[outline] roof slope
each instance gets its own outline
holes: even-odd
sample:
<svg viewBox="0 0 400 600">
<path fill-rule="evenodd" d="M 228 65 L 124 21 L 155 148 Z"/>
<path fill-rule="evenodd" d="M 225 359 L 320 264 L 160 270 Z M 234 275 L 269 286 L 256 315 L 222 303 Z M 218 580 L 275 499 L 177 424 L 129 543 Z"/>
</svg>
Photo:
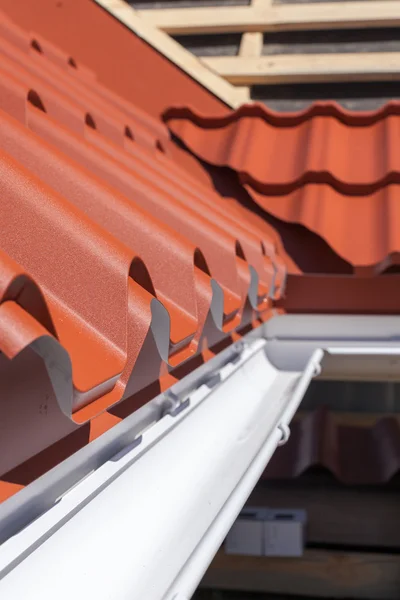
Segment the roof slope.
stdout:
<svg viewBox="0 0 400 600">
<path fill-rule="evenodd" d="M 218 166 L 228 166 L 239 174 L 241 182 L 252 197 L 265 211 L 286 222 L 301 224 L 324 239 L 336 254 L 358 271 L 383 271 L 392 264 L 397 263 L 400 246 L 399 228 L 400 216 L 397 199 L 400 180 L 400 156 L 396 143 L 400 121 L 400 103 L 392 102 L 376 112 L 352 113 L 333 103 L 316 103 L 303 112 L 283 114 L 276 113 L 259 104 L 245 105 L 225 116 L 208 117 L 188 108 L 171 108 L 166 113 L 165 118 L 170 129 L 201 159 Z"/>
<path fill-rule="evenodd" d="M 137 400 L 137 393 L 164 378 L 164 387 L 175 381 L 167 372 L 190 358 L 204 359 L 202 353 L 237 330 L 249 325 L 259 315 L 266 319 L 284 289 L 286 268 L 267 229 L 257 226 L 244 209 L 232 204 L 196 177 L 188 155 L 177 148 L 164 124 L 104 86 L 89 67 L 39 36 L 34 37 L 3 15 L 0 21 L 0 193 L 2 233 L 0 241 L 0 386 L 2 427 L 0 473 L 8 472 L 66 436 L 89 441 L 122 418 L 106 411 L 125 398 L 135 399 L 118 414 L 128 414 L 152 396 L 150 391 Z M 8 483 L 25 478 L 7 476 Z M 42 456 L 39 472 L 48 462 Z M 9 485 L 0 494 L 8 495 Z"/>
<path fill-rule="evenodd" d="M 152 47 L 97 4 L 94 0 L 39 0 L 35 2 L 14 2 L 14 0 L 0 0 L 0 10 L 34 38 L 40 37 L 45 39 L 73 58 L 78 65 L 83 64 L 93 71 L 100 82 L 116 93 L 152 115 L 157 117 L 179 97 L 183 104 L 189 103 L 210 114 L 217 112 L 221 114 L 228 111 L 227 106 Z M 156 86 L 158 93 L 153 93 Z"/>
</svg>

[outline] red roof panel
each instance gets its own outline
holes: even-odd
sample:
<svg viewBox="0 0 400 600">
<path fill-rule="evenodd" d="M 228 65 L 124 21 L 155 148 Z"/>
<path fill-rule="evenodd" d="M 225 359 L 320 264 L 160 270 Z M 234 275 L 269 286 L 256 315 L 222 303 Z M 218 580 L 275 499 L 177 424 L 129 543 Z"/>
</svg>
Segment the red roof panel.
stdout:
<svg viewBox="0 0 400 600">
<path fill-rule="evenodd" d="M 389 482 L 400 471 L 400 430 L 398 418 L 391 416 L 383 417 L 372 425 L 366 426 L 336 423 L 335 416 L 324 408 L 320 408 L 295 421 L 291 426 L 292 433 L 287 444 L 277 449 L 263 475 L 263 479 L 290 479 L 295 478 L 313 468 L 323 468 L 330 472 L 336 479 L 348 485 L 375 485 Z"/>
<path fill-rule="evenodd" d="M 222 114 L 228 110 L 224 104 L 136 35 L 92 0 L 38 0 L 34 2 L 15 2 L 15 0 L 0 0 L 0 9 L 8 19 L 24 31 L 30 40 L 37 40 L 45 54 L 52 58 L 58 58 L 63 54 L 75 64 L 79 70 L 85 69 L 86 74 L 95 73 L 98 80 L 114 93 L 154 117 L 158 117 L 164 109 L 172 105 L 178 97 L 183 104 L 191 104 L 210 114 L 217 113 Z M 46 39 L 46 49 L 40 42 Z"/>
<path fill-rule="evenodd" d="M 322 183 L 329 184 L 339 191 L 349 195 L 370 193 L 388 183 L 400 183 L 400 152 L 397 147 L 400 123 L 400 102 L 392 101 L 379 110 L 371 112 L 349 112 L 333 102 L 312 104 L 306 111 L 294 113 L 277 113 L 260 104 L 243 105 L 235 111 L 219 117 L 202 116 L 187 108 L 173 108 L 166 111 L 165 117 L 170 128 L 197 153 L 210 163 L 227 165 L 239 172 L 244 183 L 248 183 L 259 192 L 276 195 L 288 193 L 306 183 Z"/>
<path fill-rule="evenodd" d="M 208 176 L 196 177 L 195 159 L 184 156 L 161 121 L 106 88 L 79 56 L 71 62 L 70 55 L 4 18 L 0 22 L 0 194 L 2 233 L 0 241 L 0 414 L 5 433 L 1 440 L 0 474 L 8 473 L 0 487 L 2 498 L 7 495 L 107 429 L 176 380 L 167 371 L 193 357 L 204 360 L 213 354 L 205 352 L 239 328 L 250 326 L 257 314 L 267 319 L 274 302 L 282 296 L 287 270 L 267 225 L 252 217 L 246 220 L 247 210 L 219 195 L 208 182 Z M 189 361 L 188 371 L 197 364 Z"/>
<path fill-rule="evenodd" d="M 166 112 L 165 119 L 172 132 L 182 140 L 186 146 L 203 160 L 214 165 L 229 167 L 237 172 L 244 187 L 255 201 L 267 212 L 284 221 L 300 224 L 322 237 L 338 255 L 360 272 L 369 270 L 382 271 L 397 261 L 400 248 L 400 209 L 397 201 L 400 179 L 400 154 L 397 145 L 400 123 L 400 102 L 392 102 L 376 112 L 352 113 L 333 103 L 316 103 L 304 112 L 279 114 L 257 104 L 241 106 L 238 110 L 221 117 L 202 116 L 190 109 L 173 108 Z M 363 235 L 354 235 L 355 227 Z"/>
</svg>

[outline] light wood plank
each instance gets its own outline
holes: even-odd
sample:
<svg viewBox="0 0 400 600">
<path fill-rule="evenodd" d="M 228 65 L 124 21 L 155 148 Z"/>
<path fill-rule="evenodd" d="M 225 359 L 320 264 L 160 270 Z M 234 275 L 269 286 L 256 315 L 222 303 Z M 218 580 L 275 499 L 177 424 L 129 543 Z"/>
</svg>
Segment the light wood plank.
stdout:
<svg viewBox="0 0 400 600">
<path fill-rule="evenodd" d="M 251 0 L 250 4 L 251 8 L 265 10 L 272 6 L 274 0 Z"/>
<path fill-rule="evenodd" d="M 400 2 L 396 0 L 387 0 L 379 1 L 373 0 L 369 2 L 359 2 L 322 3 L 275 5 L 240 6 L 218 7 L 170 8 L 138 11 L 139 15 L 155 26 L 171 34 L 190 34 L 281 30 L 279 31 L 324 29 L 363 28 L 373 28 L 400 25 Z"/>
<path fill-rule="evenodd" d="M 321 54 L 293 55 L 282 55 L 255 57 L 203 57 L 201 61 L 232 84 L 241 85 L 294 83 L 306 83 L 319 81 L 330 82 L 381 80 L 400 80 L 400 53 L 394 52 L 390 53 Z"/>
<path fill-rule="evenodd" d="M 294 4 L 277 5 L 271 8 L 270 19 L 270 29 L 285 31 L 294 30 L 363 28 L 376 28 L 388 26 L 394 27 L 400 25 L 400 2 L 395 0 L 373 1 L 337 2 L 330 3 L 326 2 L 306 4 Z"/>
<path fill-rule="evenodd" d="M 232 32 L 261 31 L 265 22 L 265 14 L 262 22 L 258 23 L 256 19 L 257 15 L 255 11 L 250 7 L 246 6 L 232 6 L 228 7 L 216 7 L 172 8 L 137 10 L 138 15 L 154 26 L 172 35 L 179 34 L 217 33 Z"/>
<path fill-rule="evenodd" d="M 290 593 L 307 597 L 353 598 L 362 599 L 398 600 L 400 587 L 400 556 L 391 554 L 349 553 L 307 550 L 302 558 L 287 559 L 256 557 L 227 556 L 220 550 L 203 579 L 201 586 L 210 588 L 286 594 Z"/>
<path fill-rule="evenodd" d="M 242 35 L 241 40 L 239 51 L 239 56 L 246 57 L 258 57 L 262 55 L 263 41 L 263 32 L 247 32 Z M 267 10 L 272 4 L 272 0 L 251 0 L 251 8 L 256 9 Z"/>
<path fill-rule="evenodd" d="M 144 19 L 140 18 L 134 10 L 122 0 L 96 0 L 98 4 L 107 10 L 116 18 L 149 44 L 215 95 L 229 106 L 236 107 L 249 100 L 249 88 L 236 88 L 226 81 L 203 64 L 200 60 L 163 32 L 155 28 Z"/>
<path fill-rule="evenodd" d="M 243 57 L 254 58 L 260 57 L 262 53 L 263 43 L 263 34 L 260 32 L 247 32 L 242 35 L 239 51 L 239 56 Z"/>
</svg>

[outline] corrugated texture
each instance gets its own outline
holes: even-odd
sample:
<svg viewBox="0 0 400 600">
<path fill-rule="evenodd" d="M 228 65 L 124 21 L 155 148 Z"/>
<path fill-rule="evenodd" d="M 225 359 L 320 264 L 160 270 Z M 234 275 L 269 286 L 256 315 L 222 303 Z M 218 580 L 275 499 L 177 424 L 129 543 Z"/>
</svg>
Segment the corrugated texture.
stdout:
<svg viewBox="0 0 400 600">
<path fill-rule="evenodd" d="M 346 484 L 358 485 L 369 485 L 386 483 L 400 471 L 400 428 L 398 419 L 390 416 L 383 418 L 371 426 L 361 426 L 337 423 L 334 415 L 322 407 L 292 423 L 289 441 L 277 450 L 264 473 L 263 478 L 274 479 L 289 479 L 297 477 L 309 469 L 316 467 L 324 468 L 340 481 Z"/>
<path fill-rule="evenodd" d="M 3 16 L 0 20 L 0 206 L 1 218 L 0 255 L 0 418 L 3 432 L 0 442 L 0 474 L 11 470 L 63 438 L 88 442 L 120 420 L 119 414 L 103 413 L 121 400 L 133 398 L 131 404 L 120 404 L 123 417 L 175 381 L 167 372 L 193 356 L 205 360 L 204 351 L 229 337 L 229 333 L 250 325 L 258 314 L 267 319 L 274 302 L 281 297 L 285 283 L 286 266 L 277 254 L 274 240 L 238 207 L 227 208 L 227 200 L 196 179 L 185 167 L 164 125 L 101 84 L 91 70 L 40 37 L 30 35 Z M 39 465 L 29 469 L 40 473 L 51 460 L 43 456 Z M 0 493 L 7 497 L 13 475 Z M 139 400 L 138 392 L 147 390 Z"/>
<path fill-rule="evenodd" d="M 243 180 L 264 193 L 283 194 L 305 183 L 328 183 L 344 193 L 353 194 L 369 193 L 387 183 L 400 182 L 400 156 L 396 144 L 400 122 L 400 102 L 392 101 L 376 112 L 349 112 L 335 103 L 315 103 L 304 111 L 296 113 L 276 113 L 259 104 L 244 105 L 234 112 L 219 118 L 202 117 L 188 109 L 169 109 L 166 114 L 167 125 L 210 162 L 227 165 L 242 173 Z M 200 131 L 207 131 L 207 137 Z"/>
<path fill-rule="evenodd" d="M 170 129 L 200 158 L 214 165 L 227 166 L 238 172 L 241 182 L 252 197 L 265 211 L 284 221 L 303 225 L 323 238 L 336 254 L 358 269 L 382 271 L 397 261 L 400 248 L 400 209 L 397 201 L 400 179 L 400 154 L 397 146 L 400 130 L 400 102 L 391 102 L 377 112 L 352 113 L 333 103 L 316 103 L 303 112 L 282 114 L 276 113 L 258 104 L 244 106 L 226 116 L 213 118 L 202 116 L 190 109 L 176 108 L 166 111 L 165 118 Z"/>
</svg>

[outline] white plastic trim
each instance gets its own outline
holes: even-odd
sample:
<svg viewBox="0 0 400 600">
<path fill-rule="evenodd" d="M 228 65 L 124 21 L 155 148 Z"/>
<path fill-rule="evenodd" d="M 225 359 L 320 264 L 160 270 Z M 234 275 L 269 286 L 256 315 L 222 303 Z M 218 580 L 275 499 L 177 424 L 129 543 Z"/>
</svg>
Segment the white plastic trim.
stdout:
<svg viewBox="0 0 400 600">
<path fill-rule="evenodd" d="M 303 370 L 315 349 L 322 348 L 326 354 L 321 372 L 319 376 L 326 379 L 374 380 L 379 381 L 396 380 L 400 381 L 400 317 L 392 316 L 286 315 L 273 318 L 264 325 L 264 335 L 268 340 L 268 358 L 278 369 Z"/>
<path fill-rule="evenodd" d="M 400 318 L 386 317 L 291 316 L 275 318 L 192 373 L 173 387 L 0 506 L 0 598 L 42 600 L 92 597 L 98 600 L 189 600 L 207 567 L 278 445 L 289 437 L 289 424 L 312 378 L 322 376 L 365 379 L 400 379 Z"/>
<path fill-rule="evenodd" d="M 315 363 L 319 362 L 322 353 L 316 353 L 305 372 L 280 372 L 269 363 L 265 351 L 266 341 L 259 339 L 243 349 L 240 359 L 225 365 L 219 370 L 219 382 L 211 390 L 205 383 L 190 395 L 189 406 L 174 417 L 167 415 L 145 433 L 141 444 L 107 462 L 71 490 L 54 506 L 0 547 L 0 568 L 4 577 L 0 582 L 0 597 L 11 599 L 50 600 L 56 594 L 58 598 L 82 597 L 156 600 L 171 599 L 178 593 L 187 595 L 192 593 L 208 564 L 255 484 L 281 437 L 280 425 L 290 421 L 313 375 Z"/>
</svg>

